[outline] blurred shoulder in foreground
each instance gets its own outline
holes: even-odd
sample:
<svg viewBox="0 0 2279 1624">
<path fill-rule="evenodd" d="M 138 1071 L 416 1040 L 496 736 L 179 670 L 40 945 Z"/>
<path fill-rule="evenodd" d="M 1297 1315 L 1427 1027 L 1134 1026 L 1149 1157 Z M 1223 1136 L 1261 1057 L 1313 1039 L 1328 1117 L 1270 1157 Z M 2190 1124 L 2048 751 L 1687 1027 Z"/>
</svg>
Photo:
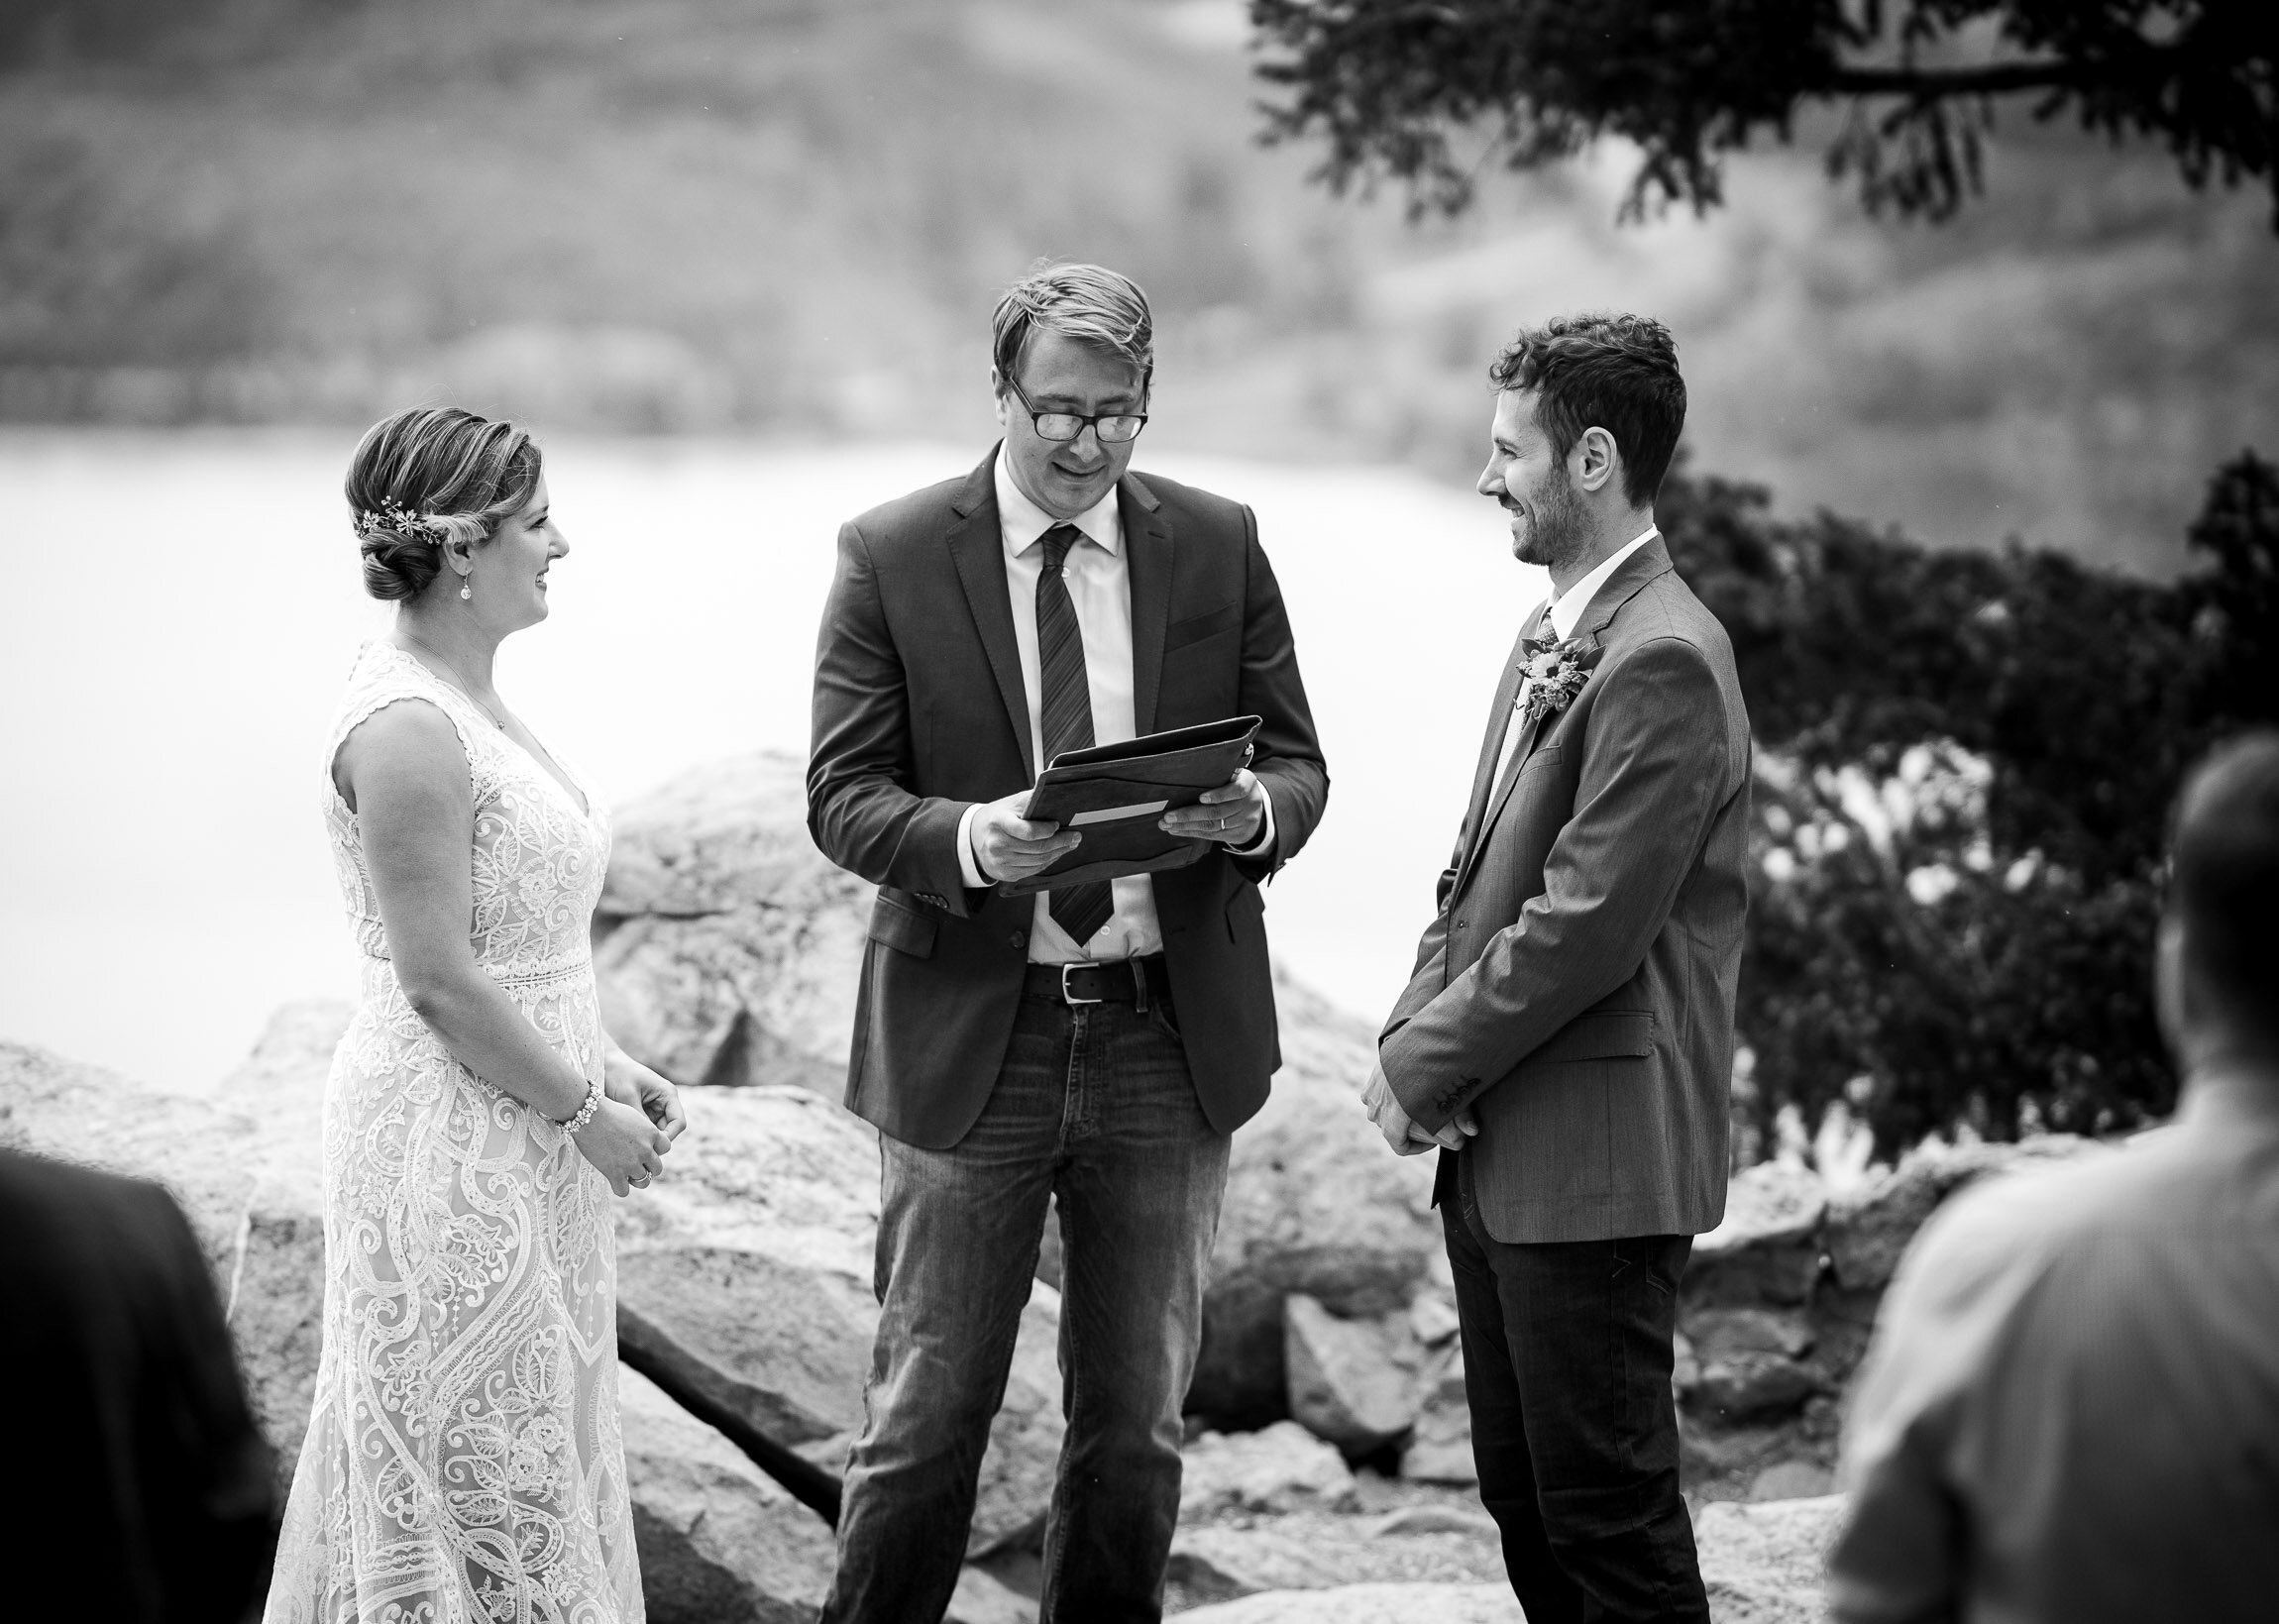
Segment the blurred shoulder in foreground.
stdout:
<svg viewBox="0 0 2279 1624">
<path fill-rule="evenodd" d="M 1888 1296 L 1848 1428 L 1844 1464 L 1855 1502 L 1830 1560 L 1832 1615 L 1845 1624 L 1925 1619 L 2202 1621 L 2268 1619 L 2279 1591 L 2279 950 L 2268 927 L 2279 901 L 2279 734 L 2258 733 L 2218 751 L 2185 786 L 2172 840 L 2174 876 L 2158 953 L 2162 1017 L 2186 1084 L 2178 1121 L 2119 1155 L 1979 1187 L 1924 1228 Z"/>
<path fill-rule="evenodd" d="M 216 1624 L 250 1617 L 266 1586 L 274 1534 L 272 1462 L 249 1410 L 220 1304 L 191 1229 L 172 1197 L 156 1185 L 0 1148 L 0 1376 L 11 1458 L 0 1493 L 0 1538 L 16 1594 L 67 1596 L 73 1620 Z"/>
</svg>

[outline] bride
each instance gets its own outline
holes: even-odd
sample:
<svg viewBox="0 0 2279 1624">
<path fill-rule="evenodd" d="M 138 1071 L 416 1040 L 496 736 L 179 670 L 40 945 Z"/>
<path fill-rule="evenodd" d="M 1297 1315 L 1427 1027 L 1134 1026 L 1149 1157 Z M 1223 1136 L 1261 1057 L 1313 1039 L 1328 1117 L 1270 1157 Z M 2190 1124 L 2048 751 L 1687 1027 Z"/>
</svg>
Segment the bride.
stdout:
<svg viewBox="0 0 2279 1624">
<path fill-rule="evenodd" d="M 547 617 L 547 572 L 569 549 L 551 517 L 539 451 L 523 429 L 453 408 L 391 416 L 364 436 L 346 482 L 368 592 L 399 604 L 392 634 L 362 649 L 328 740 L 325 812 L 335 863 L 363 963 L 363 1000 L 333 1060 L 324 1107 L 326 1274 L 323 1347 L 313 1411 L 289 1497 L 266 1618 L 275 1624 L 631 1624 L 644 1618 L 616 1405 L 611 1192 L 647 1184 L 686 1123 L 672 1085 L 616 1048 L 599 1025 L 588 930 L 608 856 L 608 823 L 588 791 L 511 712 L 492 685 L 493 655 L 502 638 Z"/>
</svg>

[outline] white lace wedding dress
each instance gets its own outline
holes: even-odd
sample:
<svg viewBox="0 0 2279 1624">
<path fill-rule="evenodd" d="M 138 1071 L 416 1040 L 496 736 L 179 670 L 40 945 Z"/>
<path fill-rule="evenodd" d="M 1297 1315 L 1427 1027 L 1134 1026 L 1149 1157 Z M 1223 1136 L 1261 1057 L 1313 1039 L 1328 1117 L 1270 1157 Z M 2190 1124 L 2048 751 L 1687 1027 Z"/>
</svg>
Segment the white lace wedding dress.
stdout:
<svg viewBox="0 0 2279 1624">
<path fill-rule="evenodd" d="M 363 649 L 326 746 L 324 791 L 329 837 L 363 963 L 363 999 L 332 1063 L 324 1109 L 326 1271 L 322 1353 L 312 1414 L 289 1496 L 266 1617 L 272 1624 L 633 1624 L 645 1619 L 624 1475 L 615 1379 L 614 1261 L 608 1187 L 561 1128 L 461 1066 L 407 1002 L 390 964 L 355 817 L 332 788 L 332 758 L 351 730 L 385 705 L 409 699 L 432 702 L 455 723 L 471 769 L 475 806 L 472 940 L 479 960 L 549 1041 L 590 1079 L 600 1075 L 600 1031 L 588 932 L 608 853 L 608 827 L 462 694 L 387 641 Z"/>
</svg>

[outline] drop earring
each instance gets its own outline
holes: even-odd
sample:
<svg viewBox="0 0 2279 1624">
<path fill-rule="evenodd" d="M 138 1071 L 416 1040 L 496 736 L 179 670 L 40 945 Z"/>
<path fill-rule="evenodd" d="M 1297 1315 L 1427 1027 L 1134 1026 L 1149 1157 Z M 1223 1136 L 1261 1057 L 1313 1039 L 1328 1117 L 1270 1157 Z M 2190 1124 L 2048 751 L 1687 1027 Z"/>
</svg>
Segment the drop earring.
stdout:
<svg viewBox="0 0 2279 1624">
<path fill-rule="evenodd" d="M 472 598 L 471 578 L 464 578 L 458 596 L 463 600 L 468 600 Z"/>
</svg>

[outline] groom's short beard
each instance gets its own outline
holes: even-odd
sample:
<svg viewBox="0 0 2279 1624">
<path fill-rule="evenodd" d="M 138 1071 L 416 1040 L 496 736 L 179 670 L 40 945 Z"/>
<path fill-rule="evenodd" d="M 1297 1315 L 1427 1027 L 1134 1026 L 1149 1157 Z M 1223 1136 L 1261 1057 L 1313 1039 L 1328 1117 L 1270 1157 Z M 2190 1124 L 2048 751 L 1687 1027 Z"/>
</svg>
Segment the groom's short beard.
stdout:
<svg viewBox="0 0 2279 1624">
<path fill-rule="evenodd" d="M 1517 552 L 1520 562 L 1557 569 L 1579 556 L 1587 546 L 1587 513 L 1565 466 L 1555 468 L 1550 479 L 1533 493 L 1532 516 L 1524 542 Z"/>
</svg>

